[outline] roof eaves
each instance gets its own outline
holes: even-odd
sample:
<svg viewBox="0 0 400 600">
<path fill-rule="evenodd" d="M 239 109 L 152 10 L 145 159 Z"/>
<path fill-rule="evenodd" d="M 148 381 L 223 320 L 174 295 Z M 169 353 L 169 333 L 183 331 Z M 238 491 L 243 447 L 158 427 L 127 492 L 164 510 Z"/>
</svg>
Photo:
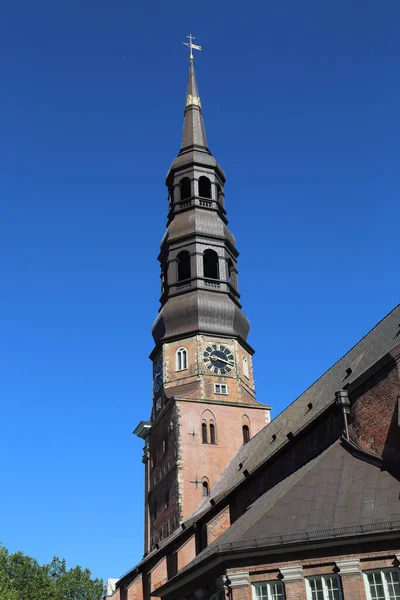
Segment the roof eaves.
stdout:
<svg viewBox="0 0 400 600">
<path fill-rule="evenodd" d="M 173 578 L 152 592 L 151 596 L 162 596 L 170 586 L 176 584 L 197 567 L 200 563 L 205 562 L 224 555 L 228 555 L 232 561 L 232 553 L 248 552 L 252 552 L 256 551 L 265 553 L 271 548 L 275 553 L 279 547 L 300 545 L 302 548 L 306 544 L 320 544 L 325 541 L 334 539 L 338 543 L 342 543 L 348 540 L 368 536 L 368 538 L 384 534 L 395 534 L 397 538 L 400 531 L 400 521 L 392 521 L 394 522 L 378 523 L 333 529 L 313 531 L 283 536 L 273 536 L 260 539 L 248 540 L 240 542 L 228 543 L 215 546 L 211 551 L 202 553 L 186 566 Z"/>
</svg>

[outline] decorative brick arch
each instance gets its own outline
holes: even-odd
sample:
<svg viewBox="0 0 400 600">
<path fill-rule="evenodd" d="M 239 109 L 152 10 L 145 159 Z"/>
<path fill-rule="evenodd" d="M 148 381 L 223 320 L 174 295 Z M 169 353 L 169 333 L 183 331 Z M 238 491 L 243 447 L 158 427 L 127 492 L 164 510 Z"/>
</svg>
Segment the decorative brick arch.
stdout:
<svg viewBox="0 0 400 600">
<path fill-rule="evenodd" d="M 243 443 L 245 444 L 249 441 L 251 437 L 250 426 L 250 420 L 247 414 L 243 414 L 241 420 L 243 439 Z"/>
<path fill-rule="evenodd" d="M 202 436 L 202 443 L 217 444 L 217 425 L 215 415 L 208 409 L 203 411 L 201 418 Z"/>
</svg>

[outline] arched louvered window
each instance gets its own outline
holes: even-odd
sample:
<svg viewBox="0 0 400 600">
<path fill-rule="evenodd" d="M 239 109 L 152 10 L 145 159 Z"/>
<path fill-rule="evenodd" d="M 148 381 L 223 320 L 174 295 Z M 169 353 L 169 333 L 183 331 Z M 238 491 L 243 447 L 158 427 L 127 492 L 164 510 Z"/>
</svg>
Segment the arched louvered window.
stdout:
<svg viewBox="0 0 400 600">
<path fill-rule="evenodd" d="M 243 353 L 242 358 L 243 373 L 246 378 L 249 378 L 249 367 L 247 358 Z"/>
<path fill-rule="evenodd" d="M 209 486 L 208 481 L 203 481 L 202 484 L 202 496 L 205 497 L 209 496 Z"/>
<path fill-rule="evenodd" d="M 191 183 L 189 178 L 185 176 L 180 182 L 181 200 L 184 200 L 189 198 L 192 196 L 191 191 Z"/>
<path fill-rule="evenodd" d="M 207 425 L 204 421 L 202 424 L 202 442 L 203 444 L 207 444 L 208 442 L 207 429 Z"/>
<path fill-rule="evenodd" d="M 209 427 L 210 433 L 210 444 L 216 444 L 216 438 L 215 431 L 215 427 L 213 423 L 210 423 Z"/>
<path fill-rule="evenodd" d="M 233 263 L 231 259 L 228 259 L 228 283 L 232 284 L 233 267 Z"/>
<path fill-rule="evenodd" d="M 206 249 L 203 254 L 203 269 L 204 277 L 206 278 L 219 279 L 219 262 L 218 255 L 215 251 L 210 249 Z"/>
<path fill-rule="evenodd" d="M 177 278 L 178 282 L 183 280 L 190 279 L 191 275 L 190 254 L 188 251 L 184 250 L 179 252 L 177 256 Z"/>
<path fill-rule="evenodd" d="M 203 176 L 199 178 L 199 196 L 204 198 L 208 198 L 211 199 L 211 182 L 207 177 Z"/>
<path fill-rule="evenodd" d="M 188 352 L 186 348 L 182 347 L 176 351 L 175 356 L 175 371 L 187 370 L 188 366 Z"/>
<path fill-rule="evenodd" d="M 220 184 L 217 183 L 216 187 L 217 189 L 217 198 L 219 203 L 223 204 L 223 192 L 221 187 Z"/>
<path fill-rule="evenodd" d="M 243 443 L 245 444 L 249 442 L 250 438 L 250 434 L 248 425 L 244 425 L 242 426 L 243 438 Z"/>
</svg>

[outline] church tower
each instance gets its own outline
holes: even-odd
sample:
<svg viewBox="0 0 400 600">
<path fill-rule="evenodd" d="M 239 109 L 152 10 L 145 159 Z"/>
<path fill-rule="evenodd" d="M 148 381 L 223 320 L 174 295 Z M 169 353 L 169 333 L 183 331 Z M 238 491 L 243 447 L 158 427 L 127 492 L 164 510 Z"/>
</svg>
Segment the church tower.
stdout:
<svg viewBox="0 0 400 600">
<path fill-rule="evenodd" d="M 145 440 L 145 553 L 153 549 L 158 542 L 169 535 L 206 499 L 215 483 L 238 449 L 269 422 L 269 407 L 256 401 L 252 362 L 253 351 L 247 342 L 249 323 L 239 301 L 236 241 L 228 227 L 224 196 L 225 174 L 208 148 L 200 99 L 195 74 L 190 40 L 191 52 L 181 148 L 166 177 L 169 204 L 167 230 L 161 242 L 159 260 L 161 267 L 161 293 L 159 314 L 153 326 L 154 349 L 150 356 L 153 363 L 153 406 L 150 421 L 142 421 L 133 432 Z"/>
</svg>

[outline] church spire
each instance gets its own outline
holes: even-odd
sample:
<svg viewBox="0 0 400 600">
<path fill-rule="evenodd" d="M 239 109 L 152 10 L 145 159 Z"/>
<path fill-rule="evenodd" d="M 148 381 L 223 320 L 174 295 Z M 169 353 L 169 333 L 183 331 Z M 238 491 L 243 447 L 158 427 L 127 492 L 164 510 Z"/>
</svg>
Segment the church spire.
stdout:
<svg viewBox="0 0 400 600">
<path fill-rule="evenodd" d="M 168 190 L 169 205 L 167 231 L 162 240 L 159 258 L 161 265 L 161 308 L 152 329 L 157 351 L 161 345 L 173 339 L 182 339 L 198 334 L 210 334 L 239 340 L 246 345 L 250 323 L 242 311 L 239 300 L 237 263 L 238 253 L 235 240 L 227 225 L 224 195 L 225 174 L 207 146 L 201 106 L 193 63 L 193 49 L 202 49 L 192 43 L 192 36 L 188 36 L 190 41 L 189 77 L 186 100 L 182 146 L 167 175 L 166 183 Z"/>
<path fill-rule="evenodd" d="M 201 105 L 195 73 L 193 56 L 189 60 L 189 74 L 184 117 L 184 121 L 181 151 L 182 152 L 193 148 L 207 150 L 207 143 Z"/>
</svg>

